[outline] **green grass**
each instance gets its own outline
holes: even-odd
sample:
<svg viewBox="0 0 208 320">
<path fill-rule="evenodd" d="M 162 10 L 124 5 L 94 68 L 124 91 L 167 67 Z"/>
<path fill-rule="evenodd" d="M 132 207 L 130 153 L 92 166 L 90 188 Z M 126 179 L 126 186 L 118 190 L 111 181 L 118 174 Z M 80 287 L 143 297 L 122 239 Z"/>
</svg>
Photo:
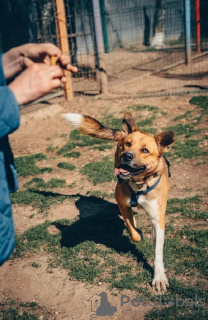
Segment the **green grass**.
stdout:
<svg viewBox="0 0 208 320">
<path fill-rule="evenodd" d="M 137 125 L 140 130 L 144 130 L 145 132 L 145 127 L 150 126 L 154 125 L 153 124 L 153 122 L 156 117 L 154 116 L 147 118 L 138 122 L 137 121 Z"/>
<path fill-rule="evenodd" d="M 69 270 L 70 279 L 74 279 L 85 282 L 96 283 L 100 281 L 109 283 L 112 288 L 138 290 L 138 284 L 144 285 L 151 281 L 151 268 L 147 263 L 147 259 L 153 258 L 154 253 L 152 239 L 143 238 L 144 240 L 136 244 L 130 241 L 123 222 L 115 214 L 116 205 L 110 205 L 106 201 L 93 198 L 91 201 L 84 197 L 76 201 L 81 214 L 86 210 L 86 206 L 91 203 L 90 211 L 93 216 L 83 219 L 76 219 L 72 221 L 65 220 L 52 222 L 48 221 L 35 227 L 29 229 L 21 235 L 17 236 L 16 248 L 12 258 L 22 257 L 26 254 L 36 252 L 41 249 L 53 255 L 49 267 L 51 269 L 60 266 Z M 175 238 L 166 237 L 164 249 L 164 256 L 165 266 L 169 275 L 170 270 L 176 274 L 183 275 L 188 272 L 197 272 L 202 277 L 207 277 L 206 258 L 204 246 L 207 234 L 204 230 L 199 231 L 185 229 L 172 235 Z M 54 225 L 61 232 L 57 234 L 49 234 L 48 229 L 49 225 Z M 197 244 L 197 247 L 183 243 L 183 236 L 186 235 L 190 241 Z M 137 264 L 134 268 L 129 259 L 137 260 Z M 118 255 L 123 258 L 123 263 L 119 263 Z M 93 215 L 93 210 L 98 214 Z"/>
<path fill-rule="evenodd" d="M 208 315 L 208 311 L 206 307 L 201 305 L 208 299 L 208 292 L 206 288 L 201 289 L 195 286 L 195 287 L 189 285 L 185 285 L 181 282 L 177 281 L 175 278 L 169 282 L 170 287 L 168 295 L 167 294 L 162 297 L 162 302 L 166 304 L 166 308 L 153 308 L 149 313 L 145 315 L 145 320 L 164 320 L 168 319 L 175 320 L 175 319 L 179 320 L 183 319 L 188 320 L 196 319 L 198 320 L 207 319 Z M 167 304 L 170 300 L 173 304 L 170 308 Z M 195 303 L 196 299 L 196 295 L 199 305 Z M 184 301 L 179 300 L 176 300 L 182 298 Z M 198 301 L 203 298 L 205 300 Z M 177 301 L 179 302 L 177 307 Z"/>
<path fill-rule="evenodd" d="M 53 152 L 58 149 L 58 146 L 54 146 L 51 144 L 47 147 L 46 151 L 49 152 Z"/>
<path fill-rule="evenodd" d="M 208 272 L 206 266 L 206 251 L 202 246 L 195 247 L 194 241 L 190 244 L 185 244 L 184 241 L 187 243 L 187 239 L 184 239 L 183 236 L 184 234 L 180 236 L 180 231 L 170 235 L 172 238 L 166 237 L 164 248 L 164 256 L 165 266 L 169 272 L 173 270 L 176 275 L 180 275 L 185 276 L 188 272 L 191 276 L 191 274 L 197 274 L 203 278 L 208 276 Z"/>
<path fill-rule="evenodd" d="M 29 302 L 27 303 L 19 302 L 9 299 L 6 300 L 0 303 L 0 319 L 3 320 L 39 320 L 40 315 L 43 315 L 43 311 L 41 307 L 35 302 Z M 48 316 L 44 315 L 42 320 L 47 320 Z"/>
<path fill-rule="evenodd" d="M 108 115 L 104 117 L 101 121 L 102 124 L 110 128 L 121 130 L 122 126 L 122 124 L 123 118 L 116 118 L 112 115 Z"/>
<path fill-rule="evenodd" d="M 93 197 L 88 197 L 82 196 L 76 204 L 80 211 L 81 217 L 88 206 L 91 213 L 94 209 L 94 214 L 88 218 L 82 219 L 76 219 L 72 221 L 64 220 L 60 220 L 53 222 L 47 221 L 29 229 L 22 234 L 17 236 L 16 243 L 16 247 L 12 259 L 22 257 L 26 254 L 37 252 L 41 249 L 50 254 L 51 258 L 48 267 L 50 270 L 59 266 L 69 270 L 69 278 L 77 280 L 92 283 L 96 283 L 103 281 L 110 283 L 112 287 L 129 288 L 133 280 L 127 276 L 131 270 L 136 276 L 138 283 L 147 282 L 150 278 L 150 270 L 143 270 L 143 263 L 139 264 L 135 267 L 129 267 L 129 260 L 134 257 L 140 261 L 144 260 L 142 251 L 137 252 L 136 246 L 129 240 L 129 236 L 123 234 L 123 230 L 126 232 L 123 221 L 118 217 L 118 210 L 117 206 L 104 200 Z M 51 225 L 55 225 L 60 232 L 55 234 L 49 233 L 48 229 Z M 124 257 L 123 263 L 116 263 L 118 254 Z M 142 245 L 145 251 L 146 245 Z M 122 280 L 122 274 L 126 277 Z"/>
<path fill-rule="evenodd" d="M 96 260 L 92 258 L 90 259 L 87 258 L 83 259 L 74 259 L 72 263 L 67 266 L 69 266 L 71 270 L 70 275 L 71 279 L 75 279 L 79 281 L 85 281 L 83 282 L 93 283 L 95 278 L 98 276 L 102 275 L 103 271 L 103 268 L 99 267 L 99 260 L 96 261 Z"/>
<path fill-rule="evenodd" d="M 193 111 L 189 111 L 191 110 L 187 111 L 183 114 L 178 116 L 177 116 L 172 120 L 177 121 L 178 121 L 182 119 L 188 120 L 192 120 L 193 118 L 192 117 Z"/>
<path fill-rule="evenodd" d="M 31 266 L 34 268 L 38 268 L 42 266 L 41 265 L 35 262 L 32 262 Z"/>
<path fill-rule="evenodd" d="M 102 151 L 104 151 L 108 149 L 112 149 L 113 147 L 113 145 L 106 144 L 104 145 L 100 145 L 96 146 L 96 145 L 90 148 L 92 149 Z"/>
<path fill-rule="evenodd" d="M 207 151 L 203 151 L 199 146 L 199 140 L 177 140 L 173 147 L 170 151 L 169 154 L 172 160 L 173 159 L 174 160 L 183 158 L 184 159 L 198 158 L 201 157 L 206 156 L 208 153 Z"/>
<path fill-rule="evenodd" d="M 168 204 L 166 214 L 170 214 L 179 213 L 183 216 L 187 218 L 194 219 L 208 219 L 208 212 L 199 210 L 202 199 L 197 195 L 198 196 L 184 198 L 184 199 L 175 198 L 171 199 L 168 200 Z"/>
<path fill-rule="evenodd" d="M 144 293 L 148 283 L 151 283 L 153 270 L 149 261 L 152 261 L 154 252 L 152 239 L 147 238 L 144 231 L 144 239 L 138 243 L 133 243 L 130 239 L 123 221 L 119 217 L 118 206 L 95 196 L 78 196 L 75 203 L 80 212 L 80 218 L 71 221 L 65 220 L 60 220 L 53 222 L 47 221 L 28 230 L 21 235 L 17 235 L 16 248 L 13 255 L 13 259 L 30 255 L 30 253 L 44 251 L 50 255 L 50 259 L 48 262 L 48 272 L 53 272 L 54 268 L 60 267 L 68 270 L 69 274 L 69 279 L 96 284 L 100 282 L 108 284 L 111 289 L 116 288 L 121 291 L 125 289 L 132 290 L 139 294 Z M 170 278 L 170 294 L 176 294 L 194 299 L 196 293 L 202 298 L 204 295 L 203 283 L 191 286 L 185 286 L 184 284 L 174 280 L 174 276 L 187 277 L 187 272 L 194 281 L 200 278 L 205 280 L 207 276 L 205 243 L 208 233 L 204 230 L 195 230 L 190 227 L 189 228 L 179 229 L 177 227 L 173 228 L 166 233 L 164 252 L 165 267 Z M 180 199 L 170 199 L 168 215 L 175 213 L 188 205 L 199 206 L 203 203 L 201 197 L 195 197 Z M 59 232 L 51 234 L 48 229 L 51 225 L 55 226 Z M 147 291 L 148 295 L 151 295 L 151 291 Z M 136 263 L 132 263 L 135 259 Z"/>
<path fill-rule="evenodd" d="M 159 111 L 159 108 L 156 106 L 145 105 L 141 104 L 137 104 L 137 105 L 130 106 L 126 109 L 131 110 L 136 112 L 137 111 L 141 111 L 145 110 L 154 112 L 155 113 Z"/>
<path fill-rule="evenodd" d="M 68 142 L 62 147 L 57 151 L 57 154 L 63 154 L 63 155 L 67 153 L 77 147 L 75 146 L 78 145 L 74 142 L 68 141 L 70 142 Z"/>
<path fill-rule="evenodd" d="M 127 289 L 130 290 L 137 290 L 140 284 L 146 282 L 146 283 L 151 281 L 151 277 L 149 272 L 145 270 L 146 271 L 140 272 L 139 271 L 136 275 L 129 273 L 128 273 L 122 276 L 121 279 L 117 280 L 114 280 L 112 283 L 112 287 L 114 287 L 121 290 Z"/>
<path fill-rule="evenodd" d="M 191 102 L 189 103 L 197 106 L 202 109 L 203 114 L 208 113 L 208 97 L 206 96 L 194 96 L 196 97 L 192 97 L 189 102 Z"/>
<path fill-rule="evenodd" d="M 77 147 L 82 147 L 91 146 L 89 147 L 95 146 L 99 146 L 103 144 L 107 145 L 106 144 L 106 141 L 101 139 L 94 138 L 86 135 L 83 135 L 79 130 L 75 129 L 71 131 L 70 136 L 70 140 L 62 147 L 57 151 L 57 154 L 62 154 L 66 157 L 68 156 L 69 152 Z"/>
<path fill-rule="evenodd" d="M 76 167 L 76 166 L 67 162 L 60 162 L 59 164 L 58 162 L 58 167 L 64 169 L 70 170 L 71 171 L 75 169 Z"/>
<path fill-rule="evenodd" d="M 33 178 L 33 179 L 29 181 L 24 184 L 24 187 L 28 188 L 33 188 L 42 190 L 54 188 L 64 188 L 66 185 L 66 180 L 62 179 L 57 179 L 53 178 L 51 179 L 47 182 L 45 182 L 43 178 Z"/>
<path fill-rule="evenodd" d="M 195 129 L 195 125 L 197 124 L 184 124 L 180 123 L 174 126 L 171 126 L 167 128 L 163 128 L 163 130 L 173 131 L 177 137 L 177 135 L 185 135 L 185 138 L 189 138 L 190 137 L 195 136 L 200 133 L 204 131 L 203 129 Z"/>
<path fill-rule="evenodd" d="M 102 192 L 98 190 L 94 190 L 92 191 L 88 191 L 87 190 L 86 195 L 90 195 L 95 197 L 103 199 L 106 198 L 115 198 L 115 194 L 114 192 L 110 193 L 105 193 L 107 192 L 102 193 Z"/>
<path fill-rule="evenodd" d="M 208 234 L 208 230 L 191 230 L 189 226 L 185 226 L 184 229 L 179 232 L 179 235 L 182 237 L 186 236 L 188 240 L 195 243 L 196 245 L 200 247 L 205 248 L 207 247 Z"/>
<path fill-rule="evenodd" d="M 51 172 L 52 170 L 52 168 L 39 168 L 36 166 L 36 162 L 47 159 L 46 158 L 46 156 L 44 154 L 40 153 L 39 154 L 35 154 L 28 156 L 19 157 L 15 158 L 15 165 L 19 176 L 27 177 L 27 176 L 44 173 L 45 172 Z"/>
<path fill-rule="evenodd" d="M 80 157 L 81 153 L 79 152 L 74 151 L 64 154 L 64 158 L 65 157 L 77 158 Z"/>
<path fill-rule="evenodd" d="M 80 171 L 82 174 L 87 175 L 88 179 L 95 185 L 101 183 L 107 182 L 111 182 L 112 180 L 116 180 L 114 173 L 114 161 L 113 161 L 108 157 L 104 157 L 103 160 L 95 162 L 91 162 L 91 163 L 85 165 Z"/>
<path fill-rule="evenodd" d="M 162 308 L 164 309 L 159 309 L 155 308 L 146 315 L 145 316 L 145 320 L 194 320 L 200 320 L 204 319 L 204 320 L 208 318 L 208 312 L 206 309 L 197 306 L 191 307 L 182 306 L 184 307 L 171 306 L 173 307 Z M 169 300 L 170 299 L 166 300 L 169 301 Z"/>
<path fill-rule="evenodd" d="M 179 116 L 174 117 L 173 121 L 178 121 L 182 119 L 188 120 L 190 123 L 178 123 L 174 125 L 167 128 L 163 128 L 163 130 L 169 130 L 174 132 L 176 136 L 176 142 L 175 143 L 169 154 L 173 160 L 180 159 L 184 159 L 199 158 L 203 158 L 207 156 L 208 152 L 199 147 L 199 143 L 203 140 L 201 139 L 188 139 L 202 133 L 205 129 L 197 128 L 196 127 L 202 120 L 205 120 L 204 116 L 207 114 L 208 106 L 208 96 L 201 96 L 203 97 L 197 96 L 199 97 L 192 97 L 189 102 L 197 106 L 198 110 L 195 111 L 199 114 L 195 115 L 196 112 L 192 110 L 192 111 L 188 110 L 183 114 Z M 180 141 L 177 137 L 179 135 Z M 180 136 L 184 135 L 184 137 Z"/>
<path fill-rule="evenodd" d="M 68 199 L 72 199 L 75 197 L 76 199 L 76 196 L 69 196 L 51 192 L 47 191 L 43 191 L 34 189 L 27 189 L 29 190 L 25 190 L 19 191 L 13 194 L 11 194 L 11 197 L 12 203 L 17 204 L 26 205 L 30 205 L 35 208 L 38 208 L 40 212 L 48 211 L 52 205 L 60 203 Z"/>
</svg>

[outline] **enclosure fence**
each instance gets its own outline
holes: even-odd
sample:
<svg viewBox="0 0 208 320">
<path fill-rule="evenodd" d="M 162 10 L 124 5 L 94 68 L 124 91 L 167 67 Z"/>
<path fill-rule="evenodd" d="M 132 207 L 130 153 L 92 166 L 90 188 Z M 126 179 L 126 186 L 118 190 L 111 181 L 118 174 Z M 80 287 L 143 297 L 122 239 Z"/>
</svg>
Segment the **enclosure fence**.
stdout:
<svg viewBox="0 0 208 320">
<path fill-rule="evenodd" d="M 76 65 L 79 70 L 72 80 L 74 93 L 94 95 L 102 91 L 100 80 L 100 73 L 105 72 L 107 79 L 108 93 L 135 96 L 155 94 L 173 94 L 185 92 L 202 91 L 208 90 L 208 5 L 207 0 L 101 0 L 65 0 L 66 23 L 71 60 L 72 64 Z M 5 51 L 14 46 L 29 42 L 52 42 L 59 46 L 59 39 L 57 31 L 57 9 L 53 0 L 33 0 L 29 2 L 25 0 L 2 0 L 0 6 L 0 42 L 1 50 Z M 99 64 L 102 59 L 104 66 Z"/>
</svg>

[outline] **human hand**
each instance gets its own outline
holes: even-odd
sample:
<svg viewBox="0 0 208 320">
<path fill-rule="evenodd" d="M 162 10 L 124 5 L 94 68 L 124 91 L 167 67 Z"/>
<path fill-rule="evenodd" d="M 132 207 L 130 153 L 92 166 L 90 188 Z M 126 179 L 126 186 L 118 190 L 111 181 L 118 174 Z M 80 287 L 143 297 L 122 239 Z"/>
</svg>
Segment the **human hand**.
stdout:
<svg viewBox="0 0 208 320">
<path fill-rule="evenodd" d="M 54 45 L 50 43 L 46 43 L 36 44 L 30 43 L 12 49 L 7 52 L 3 55 L 2 60 L 5 77 L 8 81 L 13 78 L 34 62 L 41 63 L 48 65 L 50 65 L 50 56 L 56 56 L 59 65 L 62 68 L 72 72 L 77 72 L 77 67 L 71 66 L 70 61 L 70 57 L 63 55 L 62 54 L 59 48 Z"/>
<path fill-rule="evenodd" d="M 67 80 L 64 76 L 63 70 L 57 65 L 56 66 L 52 66 L 42 63 L 33 63 L 29 62 L 29 64 L 25 71 L 24 71 L 9 84 L 9 88 L 11 89 L 20 105 L 28 103 L 40 97 L 54 89 L 60 87 Z"/>
</svg>

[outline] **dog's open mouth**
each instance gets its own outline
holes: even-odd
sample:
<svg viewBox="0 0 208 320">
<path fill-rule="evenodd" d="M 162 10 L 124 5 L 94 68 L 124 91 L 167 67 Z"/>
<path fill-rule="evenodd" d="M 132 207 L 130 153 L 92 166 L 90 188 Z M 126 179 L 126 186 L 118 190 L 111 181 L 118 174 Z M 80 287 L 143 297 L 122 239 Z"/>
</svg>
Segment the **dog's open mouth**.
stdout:
<svg viewBox="0 0 208 320">
<path fill-rule="evenodd" d="M 122 165 L 117 168 L 115 168 L 115 175 L 119 175 L 123 178 L 129 178 L 133 176 L 138 175 L 145 171 L 146 167 L 147 166 L 142 166 L 135 168 L 133 168 L 127 165 L 127 164 L 123 164 L 125 165 Z"/>
</svg>

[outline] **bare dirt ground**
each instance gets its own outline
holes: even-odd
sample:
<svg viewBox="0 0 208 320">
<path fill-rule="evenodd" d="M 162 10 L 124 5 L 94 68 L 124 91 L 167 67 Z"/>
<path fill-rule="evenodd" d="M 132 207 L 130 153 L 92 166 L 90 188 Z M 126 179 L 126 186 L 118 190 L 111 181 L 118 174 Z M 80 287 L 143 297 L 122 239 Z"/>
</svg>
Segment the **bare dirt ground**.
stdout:
<svg viewBox="0 0 208 320">
<path fill-rule="evenodd" d="M 59 162 L 69 160 L 60 155 L 54 157 L 54 152 L 46 151 L 49 145 L 60 147 L 66 143 L 64 136 L 69 134 L 72 128 L 59 114 L 71 112 L 87 114 L 100 120 L 109 113 L 116 117 L 122 117 L 122 112 L 129 106 L 140 104 L 155 106 L 160 108 L 154 123 L 158 131 L 161 131 L 161 127 L 166 127 L 172 125 L 174 116 L 183 115 L 186 111 L 197 109 L 189 103 L 191 97 L 187 95 L 183 96 L 160 97 L 135 99 L 120 99 L 116 96 L 112 100 L 98 97 L 92 98 L 76 98 L 71 102 L 67 103 L 60 99 L 53 100 L 53 104 L 36 106 L 35 110 L 27 113 L 24 109 L 21 118 L 21 127 L 10 138 L 15 157 L 23 156 L 41 152 L 47 155 L 47 159 L 41 162 L 38 166 L 54 168 L 52 172 L 48 172 L 38 175 L 46 181 L 52 178 L 61 179 L 66 179 L 67 185 L 73 184 L 72 188 L 55 189 L 63 194 L 80 194 L 85 195 L 89 191 L 98 190 L 109 193 L 114 191 L 116 181 L 102 183 L 95 186 L 85 176 L 81 175 L 79 171 L 84 164 L 94 161 L 99 161 L 105 156 L 113 157 L 116 148 L 102 151 L 85 148 L 78 159 L 70 159 L 70 162 L 76 164 L 74 172 L 56 168 Z M 137 308 L 141 313 L 131 314 L 132 307 L 129 305 L 125 307 L 125 313 L 120 306 L 120 292 L 116 289 L 112 290 L 104 283 L 100 286 L 69 280 L 68 270 L 59 267 L 52 273 L 47 272 L 47 262 L 48 256 L 43 250 L 38 253 L 27 255 L 23 258 L 8 261 L 0 269 L 0 301 L 9 298 L 20 301 L 35 301 L 43 308 L 39 315 L 41 320 L 45 314 L 51 319 L 60 319 L 73 320 L 90 319 L 91 312 L 89 298 L 99 291 L 107 291 L 108 299 L 112 306 L 118 306 L 118 311 L 113 317 L 99 317 L 105 319 L 131 320 L 138 319 L 143 319 L 145 314 L 150 308 Z M 207 179 L 205 173 L 207 169 L 207 163 L 196 167 L 196 160 L 187 159 L 183 161 L 175 161 L 171 163 L 171 170 L 172 176 L 171 181 L 170 198 L 183 198 L 198 195 L 206 195 Z M 73 219 L 81 213 L 72 201 L 67 200 L 62 203 L 53 205 L 50 209 L 47 217 L 39 213 L 37 209 L 29 205 L 14 204 L 13 210 L 16 229 L 16 233 L 20 234 L 30 228 L 47 220 L 54 221 L 58 219 Z M 21 191 L 25 182 L 29 181 L 32 177 L 19 177 L 19 185 Z M 136 293 L 127 289 L 121 293 L 134 298 Z M 41 267 L 38 268 L 31 267 L 34 261 Z M 58 232 L 55 227 L 51 232 Z M 161 111 L 166 111 L 165 117 Z M 116 203 L 112 197 L 111 202 Z M 146 111 L 142 111 L 144 117 Z M 33 213 L 33 219 L 29 218 Z"/>
</svg>

